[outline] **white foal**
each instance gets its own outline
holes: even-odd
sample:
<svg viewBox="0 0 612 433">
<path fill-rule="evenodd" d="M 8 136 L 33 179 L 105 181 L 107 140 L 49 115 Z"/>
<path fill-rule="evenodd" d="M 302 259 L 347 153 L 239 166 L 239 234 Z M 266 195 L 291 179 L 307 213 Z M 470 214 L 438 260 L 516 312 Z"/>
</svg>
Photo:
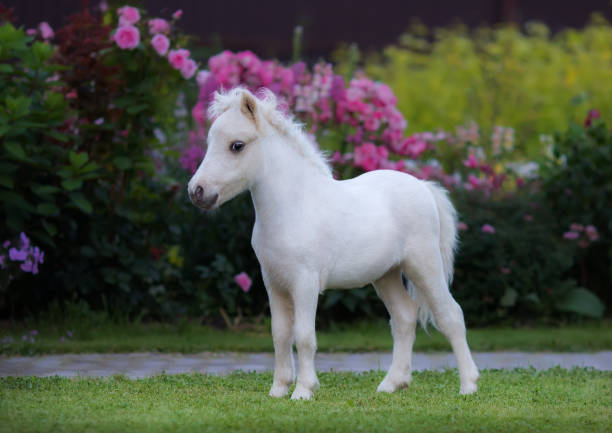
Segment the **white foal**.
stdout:
<svg viewBox="0 0 612 433">
<path fill-rule="evenodd" d="M 316 347 L 315 320 L 318 296 L 325 288 L 352 288 L 372 283 L 389 312 L 394 343 L 392 365 L 377 391 L 390 392 L 409 385 L 411 378 L 411 360 L 417 317 L 425 320 L 433 318 L 436 325 L 449 340 L 457 359 L 461 394 L 474 393 L 477 388 L 478 371 L 468 347 L 462 310 L 450 294 L 448 286 L 452 278 L 454 249 L 456 244 L 456 213 L 442 188 L 401 172 L 384 170 L 369 172 L 351 180 L 339 181 L 333 179 L 329 166 L 298 125 L 278 111 L 274 96 L 268 92 L 263 99 L 256 98 L 246 90 L 238 88 L 224 94 L 216 94 L 209 113 L 216 118 L 209 132 L 207 155 L 188 184 L 188 190 L 193 203 L 205 209 L 216 208 L 243 191 L 250 190 L 256 213 L 252 244 L 261 266 L 263 278 L 269 296 L 272 319 L 272 332 L 275 351 L 275 370 L 270 396 L 279 397 L 287 394 L 294 380 L 292 343 L 296 343 L 299 369 L 293 399 L 310 399 L 319 385 L 314 364 Z M 408 292 L 402 283 L 402 272 L 410 282 Z"/>
</svg>

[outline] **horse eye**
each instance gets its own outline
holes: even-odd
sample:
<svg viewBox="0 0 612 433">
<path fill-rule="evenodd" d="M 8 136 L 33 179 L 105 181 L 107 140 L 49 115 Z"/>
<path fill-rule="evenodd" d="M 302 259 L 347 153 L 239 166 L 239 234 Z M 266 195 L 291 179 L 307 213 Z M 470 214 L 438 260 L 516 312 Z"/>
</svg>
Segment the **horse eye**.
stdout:
<svg viewBox="0 0 612 433">
<path fill-rule="evenodd" d="M 235 153 L 237 153 L 244 149 L 245 143 L 241 141 L 233 141 L 230 146 L 230 150 Z"/>
</svg>

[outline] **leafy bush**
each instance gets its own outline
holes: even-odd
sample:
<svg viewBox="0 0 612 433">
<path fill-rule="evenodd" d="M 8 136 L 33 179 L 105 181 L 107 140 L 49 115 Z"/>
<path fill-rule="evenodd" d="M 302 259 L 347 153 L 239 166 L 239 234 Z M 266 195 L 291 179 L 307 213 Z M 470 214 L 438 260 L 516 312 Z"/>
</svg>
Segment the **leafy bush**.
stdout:
<svg viewBox="0 0 612 433">
<path fill-rule="evenodd" d="M 439 128 L 448 130 L 471 121 L 478 123 L 487 135 L 492 134 L 495 125 L 506 125 L 515 129 L 518 143 L 524 155 L 532 158 L 540 156 L 540 136 L 564 129 L 570 121 L 579 122 L 589 107 L 598 107 L 608 122 L 612 120 L 612 88 L 609 73 L 612 66 L 612 27 L 600 16 L 594 16 L 591 23 L 582 30 L 568 29 L 553 36 L 545 25 L 538 23 L 527 23 L 524 32 L 515 27 L 483 28 L 471 31 L 461 27 L 431 30 L 417 25 L 401 37 L 398 44 L 387 47 L 382 54 L 366 55 L 365 70 L 369 76 L 387 83 L 398 97 L 398 107 L 407 120 L 409 132 L 417 132 Z M 351 70 L 355 57 L 351 50 L 343 49 L 335 54 L 343 71 Z"/>
<path fill-rule="evenodd" d="M 572 125 L 565 133 L 556 135 L 552 151 L 552 157 L 542 165 L 542 189 L 545 195 L 546 203 L 554 213 L 556 224 L 553 230 L 560 235 L 565 232 L 565 242 L 573 247 L 573 275 L 580 284 L 598 294 L 608 306 L 612 305 L 612 297 L 610 293 L 610 283 L 612 276 L 612 180 L 612 134 L 604 122 L 599 117 L 598 112 L 593 111 L 586 120 L 587 127 Z"/>
</svg>

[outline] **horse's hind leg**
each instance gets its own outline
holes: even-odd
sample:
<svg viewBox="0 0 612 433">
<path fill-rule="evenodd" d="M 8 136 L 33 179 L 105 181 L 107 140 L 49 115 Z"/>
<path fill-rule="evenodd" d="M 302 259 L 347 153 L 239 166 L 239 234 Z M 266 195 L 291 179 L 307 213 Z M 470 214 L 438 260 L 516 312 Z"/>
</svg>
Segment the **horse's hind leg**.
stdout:
<svg viewBox="0 0 612 433">
<path fill-rule="evenodd" d="M 450 343 L 457 359 L 461 387 L 460 394 L 471 394 L 477 390 L 478 370 L 473 360 L 467 341 L 463 312 L 449 291 L 445 277 L 438 245 L 425 245 L 412 255 L 407 258 L 404 264 L 404 270 L 406 274 L 426 301 L 434 316 L 438 328 L 446 336 Z"/>
<path fill-rule="evenodd" d="M 397 268 L 391 270 L 381 278 L 374 283 L 377 294 L 383 301 L 391 317 L 391 328 L 393 339 L 393 348 L 392 363 L 384 379 L 378 387 L 378 392 L 393 392 L 410 384 L 411 378 L 411 365 L 412 349 L 415 338 L 415 332 L 417 317 L 417 305 L 408 294 L 402 283 L 401 270 Z"/>
</svg>

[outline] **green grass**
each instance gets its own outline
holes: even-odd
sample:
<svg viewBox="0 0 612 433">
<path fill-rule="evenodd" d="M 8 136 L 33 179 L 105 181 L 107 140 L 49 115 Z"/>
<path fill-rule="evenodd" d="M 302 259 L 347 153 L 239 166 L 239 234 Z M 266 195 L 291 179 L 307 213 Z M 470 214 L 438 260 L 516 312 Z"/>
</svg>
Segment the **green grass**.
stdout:
<svg viewBox="0 0 612 433">
<path fill-rule="evenodd" d="M 0 339 L 10 335 L 14 341 L 9 344 L 0 344 L 0 353 L 8 355 L 20 354 L 29 355 L 51 353 L 74 353 L 97 352 L 101 353 L 149 351 L 193 353 L 204 351 L 273 351 L 272 340 L 267 325 L 258 331 L 222 331 L 189 323 L 179 325 L 163 324 L 124 324 L 103 323 L 96 326 L 89 325 L 66 327 L 49 326 L 36 328 L 38 332 L 34 343 L 22 342 L 22 335 L 36 326 L 3 326 L 0 330 Z M 528 351 L 592 351 L 612 349 L 612 323 L 606 321 L 598 323 L 557 327 L 517 328 L 485 328 L 468 330 L 468 341 L 473 351 L 523 350 Z M 384 322 L 368 323 L 363 322 L 334 329 L 321 330 L 317 332 L 319 351 L 328 352 L 353 351 L 390 351 L 393 345 L 388 324 Z M 415 351 L 449 351 L 450 346 L 442 335 L 431 327 L 428 335 L 419 329 L 415 345 Z M 67 328 L 72 330 L 74 338 L 61 342 L 60 337 L 65 334 Z"/>
<path fill-rule="evenodd" d="M 491 370 L 482 372 L 479 391 L 473 396 L 459 396 L 457 371 L 415 373 L 411 387 L 393 394 L 377 394 L 375 390 L 384 373 L 320 373 L 321 388 L 312 401 L 292 401 L 287 398 L 273 399 L 267 396 L 272 374 L 238 373 L 229 376 L 195 375 L 163 375 L 141 380 L 130 380 L 120 376 L 103 379 L 77 378 L 0 378 L 0 431 L 23 432 L 71 432 L 75 431 L 102 432 L 140 431 L 221 432 L 259 431 L 265 432 L 317 431 L 340 432 L 472 431 L 491 432 L 579 432 L 612 430 L 612 373 L 581 369 L 567 370 L 557 368 L 541 372 L 530 369 L 507 371 Z"/>
</svg>

